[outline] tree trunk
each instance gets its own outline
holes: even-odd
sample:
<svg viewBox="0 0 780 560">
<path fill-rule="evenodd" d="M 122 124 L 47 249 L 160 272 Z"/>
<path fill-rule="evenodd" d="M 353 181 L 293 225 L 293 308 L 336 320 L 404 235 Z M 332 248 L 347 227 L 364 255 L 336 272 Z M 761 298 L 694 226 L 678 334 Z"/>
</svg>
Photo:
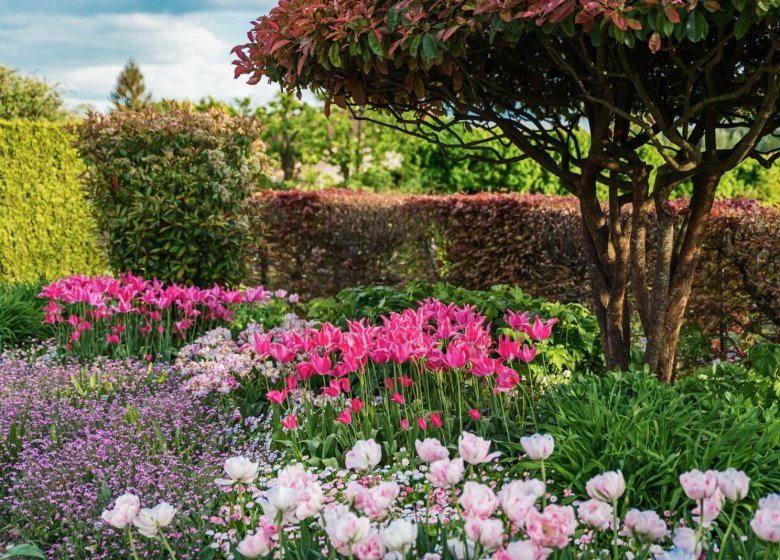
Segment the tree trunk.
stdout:
<svg viewBox="0 0 780 560">
<path fill-rule="evenodd" d="M 663 237 L 656 258 L 657 264 L 649 317 L 643 323 L 648 342 L 644 358 L 649 367 L 660 379 L 670 383 L 674 381 L 675 374 L 674 370 L 676 351 L 687 304 L 691 291 L 695 271 L 720 175 L 698 175 L 693 178 L 694 190 L 683 225 L 674 243 L 673 223 L 669 228 L 673 216 L 665 201 L 662 208 L 657 204 L 657 210 L 664 214 L 658 218 L 659 234 Z"/>
</svg>

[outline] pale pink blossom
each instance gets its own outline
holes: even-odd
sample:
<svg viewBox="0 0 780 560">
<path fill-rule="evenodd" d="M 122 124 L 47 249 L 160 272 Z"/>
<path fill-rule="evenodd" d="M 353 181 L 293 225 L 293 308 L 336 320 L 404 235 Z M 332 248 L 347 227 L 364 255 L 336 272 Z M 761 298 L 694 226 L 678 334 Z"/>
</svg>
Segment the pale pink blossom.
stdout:
<svg viewBox="0 0 780 560">
<path fill-rule="evenodd" d="M 504 532 L 503 523 L 497 519 L 483 519 L 475 517 L 468 517 L 465 522 L 464 528 L 466 536 L 472 541 L 478 544 L 487 552 L 492 552 L 496 550 L 503 544 Z"/>
<path fill-rule="evenodd" d="M 415 443 L 416 450 L 421 460 L 427 463 L 432 463 L 439 460 L 449 458 L 449 452 L 441 443 L 438 439 L 432 438 L 427 438 L 421 441 L 416 439 Z"/>
<path fill-rule="evenodd" d="M 504 485 L 498 495 L 498 498 L 502 509 L 515 528 L 520 528 L 524 526 L 529 511 L 534 508 L 535 502 L 545 493 L 545 485 L 541 480 L 532 479 L 528 481 L 515 480 Z"/>
<path fill-rule="evenodd" d="M 462 493 L 459 499 L 459 503 L 464 510 L 464 515 L 469 517 L 486 518 L 494 513 L 499 504 L 497 497 L 491 488 L 483 484 L 471 481 L 468 481 L 464 484 Z"/>
<path fill-rule="evenodd" d="M 573 508 L 569 506 L 548 505 L 542 513 L 534 509 L 530 511 L 526 519 L 526 530 L 532 542 L 540 547 L 551 548 L 564 548 L 569 542 L 577 527 L 577 523 Z"/>
<path fill-rule="evenodd" d="M 534 434 L 530 436 L 521 437 L 520 441 L 523 448 L 528 457 L 533 460 L 545 460 L 551 455 L 554 449 L 554 441 L 551 435 L 547 434 Z"/>
<path fill-rule="evenodd" d="M 372 439 L 367 440 L 358 440 L 350 451 L 346 452 L 345 463 L 346 468 L 358 471 L 367 471 L 378 465 L 382 457 L 381 447 Z"/>
<path fill-rule="evenodd" d="M 750 524 L 751 528 L 758 538 L 764 541 L 772 543 L 780 543 L 780 510 L 772 509 L 759 508 Z"/>
<path fill-rule="evenodd" d="M 776 511 L 780 511 L 780 493 L 775 493 L 767 495 L 759 500 L 759 509 L 762 509 Z"/>
<path fill-rule="evenodd" d="M 608 528 L 613 520 L 613 509 L 611 505 L 598 499 L 591 499 L 580 504 L 577 509 L 578 516 L 583 523 L 597 530 L 604 530 Z"/>
<path fill-rule="evenodd" d="M 740 501 L 746 497 L 749 489 L 750 479 L 745 472 L 737 470 L 733 468 L 729 468 L 724 471 L 718 472 L 718 488 L 725 498 L 732 501 Z"/>
<path fill-rule="evenodd" d="M 252 462 L 248 459 L 242 456 L 227 458 L 224 464 L 224 470 L 228 477 L 228 479 L 219 478 L 214 480 L 217 485 L 232 485 L 238 483 L 251 483 L 257 478 L 258 470 L 258 463 Z"/>
<path fill-rule="evenodd" d="M 123 529 L 132 523 L 139 513 L 140 507 L 140 501 L 138 497 L 131 493 L 127 493 L 120 496 L 116 500 L 113 509 L 103 511 L 101 517 L 105 522 L 118 529 Z"/>
<path fill-rule="evenodd" d="M 387 525 L 382 532 L 382 542 L 388 550 L 404 553 L 414 544 L 417 538 L 417 528 L 415 524 L 405 519 L 396 519 Z"/>
<path fill-rule="evenodd" d="M 672 540 L 674 546 L 698 558 L 701 554 L 703 547 L 703 543 L 697 538 L 696 531 L 693 529 L 685 527 L 680 527 L 675 529 Z"/>
<path fill-rule="evenodd" d="M 470 432 L 464 431 L 459 438 L 458 443 L 458 450 L 463 460 L 467 463 L 474 465 L 488 462 L 499 456 L 500 452 L 489 453 L 490 445 L 490 441 L 482 438 Z"/>
<path fill-rule="evenodd" d="M 177 510 L 168 503 L 163 501 L 152 508 L 144 508 L 140 510 L 137 517 L 133 520 L 133 524 L 139 531 L 143 535 L 150 538 L 156 535 L 159 529 L 170 525 Z"/>
<path fill-rule="evenodd" d="M 263 529 L 258 529 L 253 533 L 249 534 L 238 543 L 237 547 L 242 556 L 251 559 L 267 556 L 272 549 L 272 542 L 268 534 Z"/>
<path fill-rule="evenodd" d="M 641 511 L 637 509 L 631 509 L 626 515 L 624 521 L 624 527 L 620 534 L 629 537 L 634 537 L 643 541 L 656 542 L 665 538 L 668 532 L 665 522 L 653 511 Z"/>
<path fill-rule="evenodd" d="M 613 502 L 622 496 L 625 491 L 625 481 L 621 471 L 609 471 L 591 478 L 586 485 L 586 491 L 591 498 L 605 502 Z"/>
<path fill-rule="evenodd" d="M 711 527 L 713 521 L 718 517 L 722 510 L 725 502 L 725 499 L 720 490 L 716 490 L 711 496 L 703 500 L 700 505 L 697 505 L 692 511 L 694 521 L 702 523 L 703 526 L 707 528 Z M 703 516 L 700 507 L 701 504 L 703 507 Z"/>
<path fill-rule="evenodd" d="M 358 560 L 382 560 L 386 554 L 386 550 L 377 531 L 372 529 L 369 533 L 368 537 L 363 541 L 356 544 L 352 547 L 352 552 Z"/>
<path fill-rule="evenodd" d="M 704 472 L 695 469 L 682 474 L 679 478 L 680 483 L 685 493 L 688 498 L 697 502 L 713 495 L 717 489 L 718 485 L 718 473 L 711 470 Z"/>
<path fill-rule="evenodd" d="M 544 560 L 551 553 L 550 549 L 541 548 L 530 541 L 516 541 L 508 544 L 505 548 L 500 550 L 493 556 L 493 560 Z"/>
<path fill-rule="evenodd" d="M 459 458 L 454 460 L 443 459 L 436 461 L 430 465 L 426 478 L 437 488 L 449 488 L 460 482 L 465 472 L 465 468 L 463 459 Z"/>
</svg>

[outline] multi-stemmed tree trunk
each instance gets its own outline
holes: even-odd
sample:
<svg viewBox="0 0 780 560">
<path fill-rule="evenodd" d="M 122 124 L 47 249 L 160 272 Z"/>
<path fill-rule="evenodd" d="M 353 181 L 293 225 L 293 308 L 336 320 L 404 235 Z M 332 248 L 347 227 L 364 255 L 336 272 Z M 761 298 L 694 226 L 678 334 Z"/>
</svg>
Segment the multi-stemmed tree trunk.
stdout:
<svg viewBox="0 0 780 560">
<path fill-rule="evenodd" d="M 470 149 L 476 159 L 507 162 L 529 157 L 557 177 L 580 202 L 585 250 L 589 259 L 593 305 L 601 330 L 607 367 L 628 369 L 631 351 L 631 301 L 635 304 L 647 342 L 644 360 L 664 380 L 673 381 L 675 353 L 703 237 L 720 178 L 749 156 L 768 166 L 780 157 L 780 150 L 760 143 L 780 129 L 778 102 L 780 67 L 780 7 L 776 3 L 682 0 L 628 0 L 620 2 L 583 2 L 579 0 L 434 0 L 343 0 L 313 5 L 311 0 L 286 0 L 253 24 L 248 44 L 236 46 L 236 77 L 245 73 L 253 84 L 265 76 L 294 90 L 309 87 L 342 107 L 371 106 L 394 114 L 399 129 L 447 148 Z M 466 141 L 458 132 L 481 126 L 495 140 L 518 148 L 509 159 L 484 140 Z M 718 132 L 739 132 L 733 145 L 718 144 Z M 672 201 L 683 184 L 691 189 L 688 204 Z"/>
</svg>

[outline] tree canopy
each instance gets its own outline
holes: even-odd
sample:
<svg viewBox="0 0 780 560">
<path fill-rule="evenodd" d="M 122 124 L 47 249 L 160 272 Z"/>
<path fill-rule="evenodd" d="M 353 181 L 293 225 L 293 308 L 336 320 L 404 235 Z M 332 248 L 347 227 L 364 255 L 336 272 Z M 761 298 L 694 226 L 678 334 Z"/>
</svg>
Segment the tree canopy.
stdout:
<svg viewBox="0 0 780 560">
<path fill-rule="evenodd" d="M 53 121 L 62 120 L 68 114 L 63 108 L 63 102 L 60 90 L 56 84 L 52 84 L 41 78 L 34 76 L 25 76 L 18 70 L 0 65 L 0 119 L 23 119 Z"/>
<path fill-rule="evenodd" d="M 780 155 L 776 142 L 767 141 L 780 127 L 779 0 L 393 0 L 282 0 L 268 15 L 253 22 L 248 44 L 236 46 L 236 74 L 256 83 L 264 76 L 293 90 L 310 88 L 340 106 L 371 106 L 394 114 L 398 128 L 443 146 L 470 149 L 473 158 L 504 162 L 530 158 L 561 180 L 563 186 L 580 200 L 586 251 L 590 257 L 593 304 L 601 328 L 607 365 L 627 369 L 631 352 L 629 293 L 633 294 L 647 341 L 645 360 L 660 377 L 672 380 L 676 346 L 708 217 L 722 176 L 750 157 L 769 167 Z M 690 180 L 691 203 L 681 211 L 668 203 L 673 191 Z M 469 141 L 453 132 L 460 125 L 485 129 L 489 136 Z M 520 153 L 500 152 L 489 143 L 490 138 L 516 147 Z M 721 142 L 725 132 L 736 133 L 733 141 Z"/>
<path fill-rule="evenodd" d="M 118 76 L 115 86 L 109 97 L 117 110 L 140 110 L 150 105 L 151 99 L 151 93 L 147 91 L 142 72 L 132 57 L 125 65 Z"/>
</svg>

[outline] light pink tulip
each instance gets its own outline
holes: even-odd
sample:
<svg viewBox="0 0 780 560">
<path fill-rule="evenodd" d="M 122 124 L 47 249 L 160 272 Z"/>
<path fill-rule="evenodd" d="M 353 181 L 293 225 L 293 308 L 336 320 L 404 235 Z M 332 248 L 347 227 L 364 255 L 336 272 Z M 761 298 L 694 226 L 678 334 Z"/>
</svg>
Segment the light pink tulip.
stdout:
<svg viewBox="0 0 780 560">
<path fill-rule="evenodd" d="M 533 479 L 528 481 L 522 481 L 516 480 L 504 485 L 498 495 L 499 501 L 503 510 L 515 529 L 522 528 L 525 524 L 528 513 L 533 509 L 538 498 L 545 494 L 545 484 L 539 480 Z"/>
<path fill-rule="evenodd" d="M 436 488 L 448 488 L 460 482 L 465 471 L 463 459 L 459 458 L 454 460 L 443 459 L 436 461 L 430 465 L 428 474 L 425 476 Z"/>
<path fill-rule="evenodd" d="M 577 510 L 580 520 L 587 525 L 597 530 L 604 530 L 608 528 L 613 520 L 613 509 L 611 505 L 603 501 L 596 499 L 591 499 L 580 504 Z"/>
<path fill-rule="evenodd" d="M 737 470 L 732 467 L 724 471 L 718 472 L 718 488 L 725 498 L 732 501 L 740 501 L 746 497 L 749 489 L 750 478 L 742 471 Z"/>
<path fill-rule="evenodd" d="M 589 480 L 586 485 L 586 491 L 591 498 L 605 502 L 613 502 L 622 496 L 625 491 L 625 481 L 621 471 L 610 471 L 594 477 Z"/>
<path fill-rule="evenodd" d="M 662 540 L 668 533 L 665 522 L 653 511 L 641 511 L 636 509 L 632 509 L 625 515 L 624 527 L 620 534 L 629 537 L 634 537 L 643 541 L 650 542 L 656 542 Z"/>
<path fill-rule="evenodd" d="M 530 511 L 526 520 L 526 530 L 532 542 L 540 547 L 551 548 L 564 548 L 569 542 L 577 527 L 577 523 L 573 508 L 569 506 L 548 505 L 542 513 L 534 509 Z"/>
<path fill-rule="evenodd" d="M 382 560 L 386 554 L 386 550 L 377 531 L 371 530 L 368 537 L 362 542 L 355 544 L 352 549 L 354 556 L 359 560 Z"/>
<path fill-rule="evenodd" d="M 776 511 L 780 511 L 780 493 L 775 493 L 767 495 L 759 500 L 759 508 L 762 509 Z"/>
<path fill-rule="evenodd" d="M 264 530 L 259 529 L 253 533 L 248 535 L 238 543 L 237 547 L 242 556 L 251 559 L 267 556 L 272 549 L 272 542 L 270 538 Z"/>
<path fill-rule="evenodd" d="M 547 434 L 534 434 L 531 436 L 521 437 L 521 444 L 528 457 L 533 460 L 545 460 L 551 455 L 554 449 L 554 441 L 551 435 Z"/>
<path fill-rule="evenodd" d="M 499 504 L 498 500 L 493 490 L 486 485 L 471 481 L 467 481 L 463 487 L 463 491 L 459 499 L 459 503 L 464 510 L 464 515 L 468 517 L 486 518 L 494 513 Z"/>
<path fill-rule="evenodd" d="M 772 543 L 780 543 L 780 510 L 775 510 L 759 508 L 750 524 L 751 528 L 758 538 L 764 541 Z"/>
<path fill-rule="evenodd" d="M 358 471 L 367 471 L 378 465 L 381 460 L 382 455 L 381 448 L 372 438 L 368 440 L 358 440 L 350 451 L 346 453 L 345 462 L 346 468 Z"/>
<path fill-rule="evenodd" d="M 704 472 L 694 469 L 679 476 L 680 483 L 686 495 L 690 499 L 698 502 L 707 498 L 713 495 L 717 489 L 718 485 L 718 473 L 711 470 Z"/>
<path fill-rule="evenodd" d="M 470 517 L 465 521 L 464 528 L 466 536 L 472 541 L 478 544 L 487 552 L 492 552 L 500 548 L 503 543 L 504 535 L 504 530 L 503 523 L 497 519 L 485 519 Z"/>
<path fill-rule="evenodd" d="M 703 509 L 703 515 L 701 515 L 700 506 L 698 505 L 692 510 L 693 518 L 697 523 L 701 522 L 705 528 L 711 527 L 713 521 L 718 517 L 722 510 L 725 502 L 725 499 L 720 490 L 716 490 L 714 494 L 702 501 Z"/>
<path fill-rule="evenodd" d="M 416 439 L 415 446 L 418 454 L 422 461 L 428 463 L 432 463 L 439 460 L 449 458 L 449 451 L 442 445 L 440 441 L 434 438 L 428 438 L 421 441 Z"/>
<path fill-rule="evenodd" d="M 105 522 L 118 529 L 123 529 L 132 523 L 138 515 L 140 508 L 140 501 L 138 497 L 131 493 L 127 493 L 118 497 L 115 502 L 114 508 L 103 511 L 101 517 Z"/>
<path fill-rule="evenodd" d="M 500 452 L 489 453 L 490 445 L 490 441 L 484 439 L 472 433 L 464 431 L 459 438 L 458 443 L 458 449 L 461 456 L 465 462 L 474 465 L 488 462 L 499 456 Z"/>
<path fill-rule="evenodd" d="M 493 560 L 545 560 L 552 550 L 539 547 L 530 541 L 515 541 L 507 545 L 504 549 L 500 550 L 493 556 Z"/>
</svg>

